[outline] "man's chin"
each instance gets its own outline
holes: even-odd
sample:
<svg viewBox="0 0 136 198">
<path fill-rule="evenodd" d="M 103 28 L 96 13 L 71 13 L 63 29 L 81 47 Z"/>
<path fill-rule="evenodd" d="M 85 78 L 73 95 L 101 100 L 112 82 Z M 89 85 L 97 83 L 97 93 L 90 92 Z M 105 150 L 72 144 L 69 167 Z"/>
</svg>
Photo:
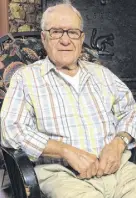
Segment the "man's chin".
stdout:
<svg viewBox="0 0 136 198">
<path fill-rule="evenodd" d="M 75 63 L 71 61 L 72 62 L 68 61 L 58 61 L 56 64 L 56 66 L 61 67 L 68 66 L 66 67 L 73 65 Z"/>
</svg>

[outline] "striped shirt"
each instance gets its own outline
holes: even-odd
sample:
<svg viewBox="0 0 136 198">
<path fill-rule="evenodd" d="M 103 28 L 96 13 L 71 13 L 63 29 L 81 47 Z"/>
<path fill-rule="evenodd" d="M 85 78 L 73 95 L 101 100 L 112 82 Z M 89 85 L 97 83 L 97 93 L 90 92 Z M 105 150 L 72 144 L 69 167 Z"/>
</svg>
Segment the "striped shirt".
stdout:
<svg viewBox="0 0 136 198">
<path fill-rule="evenodd" d="M 42 154 L 43 150 L 46 146 L 49 139 L 52 139 L 64 142 L 78 148 L 85 150 L 94 154 L 99 155 L 103 147 L 113 139 L 118 132 L 124 131 L 128 133 L 133 137 L 136 138 L 136 106 L 132 94 L 125 84 L 108 69 L 100 65 L 93 63 L 79 60 L 80 74 L 79 89 L 78 93 L 75 89 L 67 80 L 62 77 L 48 58 L 44 59 L 19 69 L 17 71 L 13 76 L 3 104 L 1 112 L 2 138 L 2 145 L 8 147 L 12 147 L 16 149 L 21 148 L 31 157 L 35 160 Z"/>
</svg>

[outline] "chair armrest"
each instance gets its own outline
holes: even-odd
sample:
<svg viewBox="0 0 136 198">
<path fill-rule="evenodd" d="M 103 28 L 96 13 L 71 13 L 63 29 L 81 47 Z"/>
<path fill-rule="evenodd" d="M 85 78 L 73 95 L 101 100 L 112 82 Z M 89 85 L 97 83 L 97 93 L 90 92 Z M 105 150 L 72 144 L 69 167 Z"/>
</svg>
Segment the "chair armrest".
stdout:
<svg viewBox="0 0 136 198">
<path fill-rule="evenodd" d="M 9 148 L 1 147 L 5 163 L 9 176 L 13 193 L 14 198 L 27 198 L 26 191 L 25 187 L 29 187 L 30 191 L 30 198 L 41 198 L 41 194 L 40 189 L 36 175 L 34 169 L 32 162 L 29 159 L 25 152 L 20 149 L 18 150 L 11 149 Z"/>
<path fill-rule="evenodd" d="M 136 164 L 136 147 L 134 147 L 131 151 L 132 154 L 130 160 L 128 160 Z"/>
</svg>

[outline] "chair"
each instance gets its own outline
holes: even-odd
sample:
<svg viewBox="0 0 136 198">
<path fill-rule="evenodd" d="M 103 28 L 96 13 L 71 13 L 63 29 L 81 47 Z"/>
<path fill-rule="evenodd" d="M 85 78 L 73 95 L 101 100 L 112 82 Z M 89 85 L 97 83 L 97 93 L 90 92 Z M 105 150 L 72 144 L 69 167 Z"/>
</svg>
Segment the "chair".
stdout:
<svg viewBox="0 0 136 198">
<path fill-rule="evenodd" d="M 4 98 L 6 91 L 7 90 L 12 76 L 15 71 L 26 64 L 30 64 L 37 60 L 42 59 L 47 55 L 42 45 L 39 32 L 24 32 L 20 33 L 15 33 L 6 35 L 0 38 L 0 75 L 0 109 Z M 6 168 L 9 175 L 12 191 L 12 196 L 15 198 L 27 198 L 26 191 L 26 186 L 29 186 L 30 190 L 30 197 L 36 198 L 40 198 L 42 197 L 36 176 L 33 167 L 34 166 L 30 161 L 26 154 L 21 150 L 17 151 L 13 149 L 8 149 L 1 147 L 0 154 L 0 168 L 6 172 Z M 6 165 L 5 168 L 4 161 Z M 31 175 L 29 178 L 29 174 Z"/>
<path fill-rule="evenodd" d="M 39 32 L 24 32 L 22 33 L 16 33 L 7 35 L 1 38 L 0 39 L 1 52 L 0 53 L 1 63 L 0 68 L 0 95 L 1 105 L 4 98 L 5 94 L 10 82 L 11 77 L 16 70 L 25 64 L 31 63 L 46 56 L 46 53 L 43 48 L 42 44 L 40 40 L 40 36 Z M 36 175 L 34 169 L 35 164 L 30 161 L 28 157 L 23 150 L 19 149 L 19 150 L 10 149 L 8 148 L 1 147 L 3 157 L 9 176 L 11 184 L 12 192 L 12 198 L 27 198 L 26 187 L 28 187 L 30 191 L 30 198 L 46 198 L 46 196 L 41 193 Z M 88 45 L 84 43 L 81 58 L 86 60 L 93 61 L 99 61 L 97 55 Z M 132 154 L 131 161 L 136 162 L 136 148 L 132 149 Z"/>
</svg>

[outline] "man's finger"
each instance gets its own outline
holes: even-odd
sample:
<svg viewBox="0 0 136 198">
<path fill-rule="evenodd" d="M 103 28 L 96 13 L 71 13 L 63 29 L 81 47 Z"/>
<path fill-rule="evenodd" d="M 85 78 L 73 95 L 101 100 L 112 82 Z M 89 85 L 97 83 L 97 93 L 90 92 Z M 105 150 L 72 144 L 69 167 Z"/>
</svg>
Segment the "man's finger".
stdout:
<svg viewBox="0 0 136 198">
<path fill-rule="evenodd" d="M 87 171 L 87 179 L 90 179 L 92 176 L 92 168 L 89 168 Z"/>
<path fill-rule="evenodd" d="M 104 170 L 101 168 L 100 167 L 97 173 L 97 177 L 100 177 L 104 175 Z"/>
<path fill-rule="evenodd" d="M 108 162 L 104 170 L 104 174 L 109 174 L 111 170 L 111 167 L 114 167 L 114 163 L 112 163 Z"/>
<path fill-rule="evenodd" d="M 97 176 L 100 177 L 103 175 L 104 175 L 104 171 L 106 167 L 107 161 L 107 159 L 106 158 L 102 158 L 101 160 L 100 158 L 99 168 L 98 166 Z"/>
<path fill-rule="evenodd" d="M 83 172 L 81 173 L 76 177 L 79 179 L 84 179 L 89 178 L 87 176 L 87 172 Z"/>
<path fill-rule="evenodd" d="M 91 171 L 91 176 L 96 176 L 97 170 L 97 168 L 95 164 L 96 163 L 92 164 Z"/>
<path fill-rule="evenodd" d="M 112 165 L 108 174 L 112 174 L 116 172 L 119 168 L 120 167 L 120 163 L 117 163 L 113 165 L 113 167 Z"/>
</svg>

